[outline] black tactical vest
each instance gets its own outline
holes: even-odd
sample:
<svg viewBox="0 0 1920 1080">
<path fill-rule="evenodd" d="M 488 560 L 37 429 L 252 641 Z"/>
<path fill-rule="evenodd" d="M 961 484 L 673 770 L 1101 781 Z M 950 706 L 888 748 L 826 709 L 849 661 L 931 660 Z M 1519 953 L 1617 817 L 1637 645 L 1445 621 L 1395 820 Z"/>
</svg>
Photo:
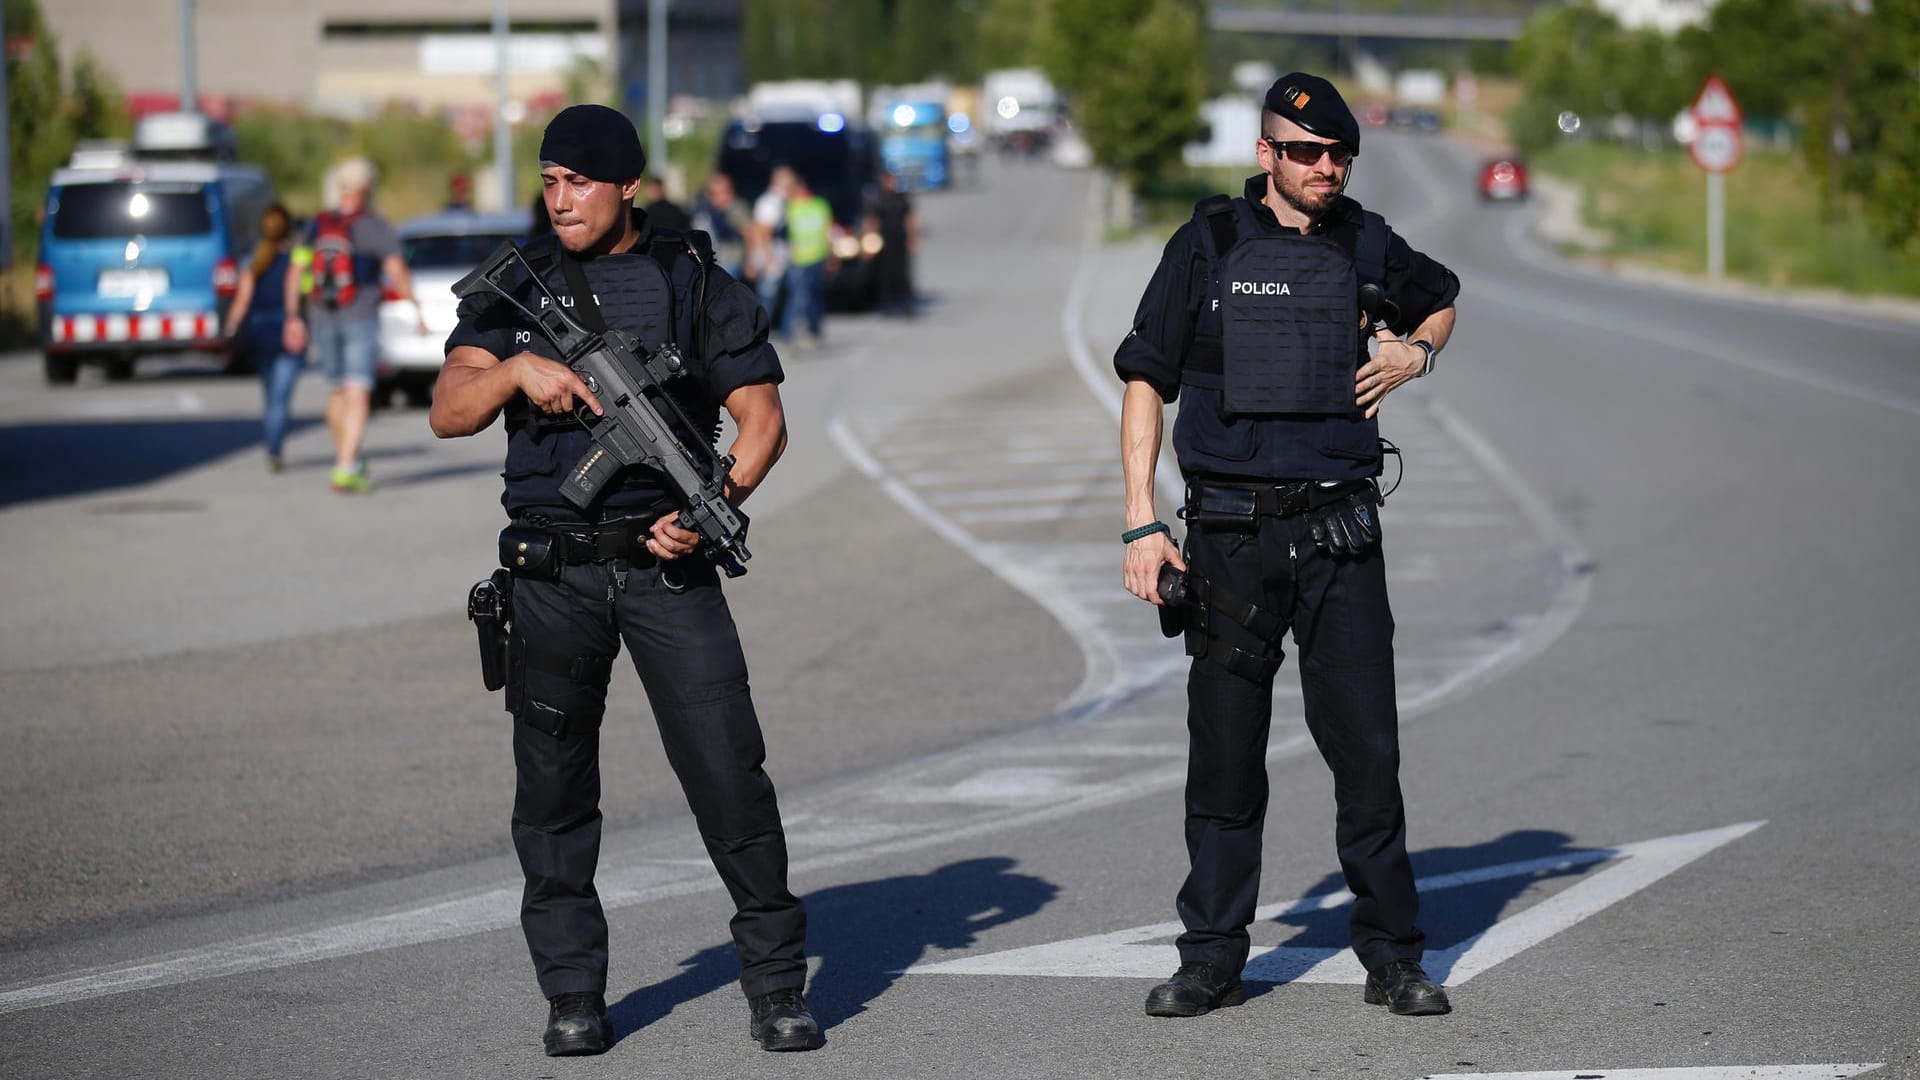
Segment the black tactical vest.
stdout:
<svg viewBox="0 0 1920 1080">
<path fill-rule="evenodd" d="M 1172 436 L 1182 471 L 1192 474 L 1265 479 L 1356 479 L 1376 474 L 1380 455 L 1377 425 L 1355 405 L 1354 374 L 1367 357 L 1366 335 L 1358 317 L 1358 285 L 1370 282 L 1385 288 L 1389 228 L 1379 215 L 1361 210 L 1358 228 L 1341 219 L 1329 233 L 1291 235 L 1302 258 L 1270 257 L 1271 248 L 1252 256 L 1243 275 L 1234 253 L 1255 238 L 1289 239 L 1265 226 L 1245 199 L 1216 196 L 1197 204 L 1194 220 L 1206 283 L 1182 366 L 1180 408 Z M 1235 403 L 1228 403 L 1228 336 L 1241 350 Z M 1315 288 L 1303 293 L 1290 266 L 1299 261 L 1315 269 Z M 1298 298 L 1302 319 L 1267 317 Z M 1239 327 L 1228 326 L 1235 299 L 1244 300 Z M 1306 360 L 1300 365 L 1274 363 L 1275 358 L 1289 355 Z M 1320 271 L 1346 286 L 1328 288 Z M 1288 353 L 1258 351 L 1262 342 Z M 1253 283 L 1234 294 L 1233 281 Z"/>
<path fill-rule="evenodd" d="M 711 391 L 698 315 L 704 309 L 706 268 L 711 261 L 704 234 L 654 229 L 650 244 L 627 253 L 597 257 L 580 263 L 606 327 L 634 333 L 646 351 L 672 341 L 680 347 L 687 373 L 671 383 L 672 394 L 699 430 L 681 433 L 682 437 L 712 439 L 717 433 L 719 403 Z M 505 462 L 503 503 L 510 513 L 538 511 L 561 521 L 581 517 L 591 521 L 645 510 L 667 498 L 668 482 L 657 471 L 636 467 L 609 486 L 597 505 L 578 512 L 559 493 L 564 474 L 592 447 L 588 432 L 571 413 L 553 417 L 535 410 L 524 395 L 515 394 L 503 412 L 509 438 Z M 570 257 L 548 237 L 527 246 L 527 259 L 576 320 L 593 329 L 567 285 L 559 260 Z M 530 325 L 516 325 L 515 351 L 527 351 L 558 360 L 558 350 Z"/>
</svg>

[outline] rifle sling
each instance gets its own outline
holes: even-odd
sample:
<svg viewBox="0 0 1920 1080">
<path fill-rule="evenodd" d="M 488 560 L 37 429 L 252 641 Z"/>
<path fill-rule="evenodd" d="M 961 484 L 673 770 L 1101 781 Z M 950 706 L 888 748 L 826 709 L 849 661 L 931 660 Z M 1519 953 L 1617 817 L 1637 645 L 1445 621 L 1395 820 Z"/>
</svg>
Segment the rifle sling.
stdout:
<svg viewBox="0 0 1920 1080">
<path fill-rule="evenodd" d="M 563 249 L 559 254 L 559 264 L 573 302 L 574 309 L 581 321 L 590 329 L 597 333 L 605 333 L 608 327 L 598 306 L 591 286 L 587 281 L 580 260 Z"/>
</svg>

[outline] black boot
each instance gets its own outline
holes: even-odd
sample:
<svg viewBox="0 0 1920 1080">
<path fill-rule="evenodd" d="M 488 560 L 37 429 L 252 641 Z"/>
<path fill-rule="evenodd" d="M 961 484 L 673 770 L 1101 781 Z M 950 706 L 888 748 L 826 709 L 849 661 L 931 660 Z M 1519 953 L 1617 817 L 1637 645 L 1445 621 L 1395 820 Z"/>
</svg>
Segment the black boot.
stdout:
<svg viewBox="0 0 1920 1080">
<path fill-rule="evenodd" d="M 1146 998 L 1145 1009 L 1146 1015 L 1160 1017 L 1190 1017 L 1202 1015 L 1217 1009 L 1241 1005 L 1244 999 L 1240 979 L 1209 964 L 1188 962 L 1182 964 L 1170 979 L 1154 987 Z"/>
<path fill-rule="evenodd" d="M 1387 1005 L 1392 1013 L 1404 1015 L 1441 1015 L 1452 1011 L 1444 988 L 1431 981 L 1417 960 L 1397 960 L 1370 972 L 1364 989 L 1364 999 L 1367 1004 Z"/>
<path fill-rule="evenodd" d="M 800 989 L 782 989 L 750 998 L 750 1035 L 768 1051 L 805 1051 L 819 1048 L 823 1043 L 821 1029 L 809 1010 Z"/>
<path fill-rule="evenodd" d="M 550 999 L 550 1015 L 544 1039 L 547 1056 L 593 1055 L 605 1052 L 610 1040 L 610 1028 L 604 996 L 600 992 L 561 993 Z"/>
</svg>

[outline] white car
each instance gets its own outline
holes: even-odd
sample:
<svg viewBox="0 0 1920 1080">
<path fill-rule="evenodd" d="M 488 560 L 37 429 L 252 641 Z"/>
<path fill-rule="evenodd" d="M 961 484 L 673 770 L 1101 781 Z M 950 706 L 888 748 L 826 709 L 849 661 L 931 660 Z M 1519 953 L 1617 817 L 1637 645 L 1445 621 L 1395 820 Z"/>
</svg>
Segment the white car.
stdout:
<svg viewBox="0 0 1920 1080">
<path fill-rule="evenodd" d="M 379 380 L 375 395 L 383 399 L 398 389 L 409 404 L 420 408 L 430 403 L 433 386 L 444 359 L 445 342 L 455 326 L 458 300 L 451 291 L 452 285 L 476 267 L 504 241 L 524 242 L 529 236 L 529 213 L 493 214 L 453 211 L 411 219 L 398 228 L 402 257 L 410 269 L 427 331 L 421 334 L 412 306 L 388 291 L 380 311 Z"/>
</svg>

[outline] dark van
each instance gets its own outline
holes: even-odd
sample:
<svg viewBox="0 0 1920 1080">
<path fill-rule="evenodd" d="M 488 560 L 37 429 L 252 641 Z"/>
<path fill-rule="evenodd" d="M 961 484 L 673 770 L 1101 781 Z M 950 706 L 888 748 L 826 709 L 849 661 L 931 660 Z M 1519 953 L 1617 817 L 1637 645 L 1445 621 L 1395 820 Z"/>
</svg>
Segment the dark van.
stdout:
<svg viewBox="0 0 1920 1080">
<path fill-rule="evenodd" d="M 878 149 L 870 132 L 834 112 L 796 120 L 734 120 L 725 132 L 716 168 L 730 177 L 737 192 L 749 205 L 766 191 L 774 166 L 786 163 L 803 177 L 812 191 L 829 202 L 833 215 L 833 249 L 836 261 L 826 281 L 829 306 L 842 310 L 870 308 L 874 297 L 873 255 L 878 251 L 878 236 L 861 236 L 863 212 L 877 185 L 879 166 Z"/>
<path fill-rule="evenodd" d="M 191 160 L 189 119 L 168 128 L 148 117 L 137 134 L 134 151 L 118 160 L 59 170 L 53 176 L 41 229 L 36 283 L 39 335 L 48 382 L 72 383 L 82 362 L 102 364 L 109 380 L 130 378 L 138 356 L 185 351 L 225 352 L 227 345 L 221 326 L 237 285 L 239 272 L 257 240 L 260 215 L 273 199 L 273 191 L 261 169 L 218 160 Z"/>
</svg>

